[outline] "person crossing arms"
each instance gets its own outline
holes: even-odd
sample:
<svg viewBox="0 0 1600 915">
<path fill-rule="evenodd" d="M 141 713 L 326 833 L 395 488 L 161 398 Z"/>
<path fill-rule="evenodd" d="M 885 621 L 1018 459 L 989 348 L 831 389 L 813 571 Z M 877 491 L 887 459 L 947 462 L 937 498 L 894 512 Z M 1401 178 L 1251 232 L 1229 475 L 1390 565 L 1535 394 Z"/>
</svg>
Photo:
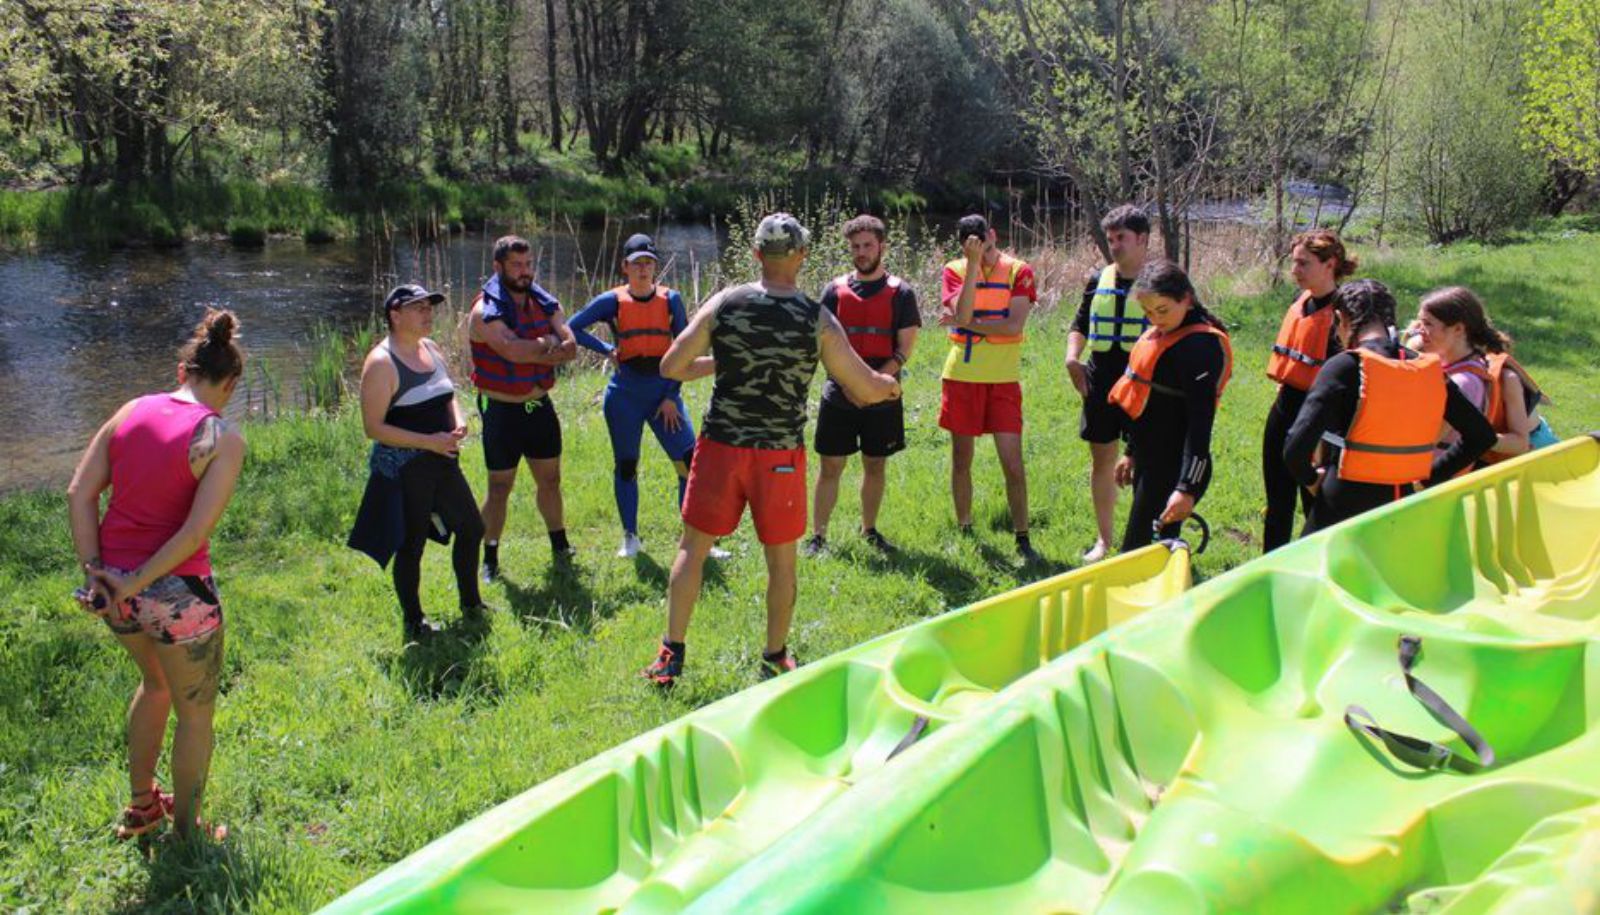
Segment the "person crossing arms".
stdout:
<svg viewBox="0 0 1600 915">
<path fill-rule="evenodd" d="M 1161 538 L 1174 538 L 1208 488 L 1213 471 L 1210 447 L 1216 410 L 1232 372 L 1231 342 L 1221 322 L 1200 303 L 1188 275 L 1174 263 L 1162 260 L 1145 264 L 1131 290 L 1151 326 L 1132 347 L 1123 377 L 1112 387 L 1108 399 L 1129 418 L 1130 432 L 1125 452 L 1114 469 L 1118 485 L 1132 484 L 1134 493 L 1121 546 L 1123 553 L 1150 544 L 1159 525 Z"/>
<path fill-rule="evenodd" d="M 628 282 L 595 297 L 568 323 L 580 345 L 610 357 L 617 364 L 604 393 L 603 408 L 614 456 L 613 491 L 624 535 L 617 556 L 631 558 L 643 548 L 638 529 L 639 492 L 637 474 L 643 430 L 647 424 L 678 473 L 678 505 L 682 504 L 695 444 L 694 430 L 680 393 L 681 382 L 661 376 L 660 363 L 672 341 L 688 324 L 680 293 L 657 283 L 659 256 L 650 236 L 637 233 L 624 242 L 621 268 Z M 597 322 L 608 325 L 614 345 L 596 338 L 586 330 Z M 710 358 L 696 372 L 708 372 Z"/>
<path fill-rule="evenodd" d="M 815 490 L 813 534 L 804 547 L 809 556 L 825 549 L 828 525 L 837 499 L 840 480 L 850 455 L 859 451 L 862 455 L 861 522 L 863 539 L 884 554 L 895 548 L 875 526 L 885 490 L 886 459 L 905 448 L 904 403 L 897 398 L 871 407 L 853 404 L 842 386 L 830 376 L 825 382 L 817 419 L 814 447 L 822 462 Z M 851 347 L 872 369 L 898 378 L 914 346 L 921 320 L 913 288 L 900 277 L 889 274 L 882 264 L 887 231 L 882 221 L 872 215 L 861 215 L 847 222 L 842 231 L 850 248 L 854 271 L 832 280 L 821 294 L 821 305 L 839 318 Z"/>
<path fill-rule="evenodd" d="M 1107 399 L 1112 387 L 1124 375 L 1130 349 L 1149 325 L 1140 311 L 1128 301 L 1128 293 L 1148 258 L 1151 224 L 1147 214 L 1137 206 L 1122 205 L 1107 213 L 1100 222 L 1111 254 L 1111 262 L 1089 278 L 1068 337 L 1066 365 L 1070 381 L 1082 400 L 1079 437 L 1088 443 L 1091 454 L 1091 491 L 1098 537 L 1082 557 L 1087 564 L 1103 559 L 1110 549 L 1118 490 L 1116 471 L 1120 441 L 1126 431 L 1127 415 Z"/>
<path fill-rule="evenodd" d="M 996 232 L 981 215 L 964 216 L 956 229 L 963 256 L 944 265 L 939 323 L 949 329 L 950 348 L 943 367 L 939 426 L 951 434 L 952 452 L 951 486 L 957 524 L 964 533 L 972 530 L 973 483 L 971 474 L 976 438 L 991 434 L 1001 466 L 1018 555 L 1029 564 L 1042 559 L 1030 542 L 1026 478 L 1022 446 L 1023 415 L 1020 370 L 1024 326 L 1037 298 L 1034 273 L 1027 263 L 999 249 Z"/>
<path fill-rule="evenodd" d="M 1302 534 L 1307 535 L 1401 498 L 1421 484 L 1444 482 L 1469 465 L 1496 442 L 1495 431 L 1477 407 L 1447 380 L 1439 357 L 1407 350 L 1395 340 L 1395 300 L 1385 285 L 1365 278 L 1341 286 L 1333 303 L 1342 351 L 1323 366 L 1291 428 L 1284 449 L 1284 459 L 1298 484 L 1311 490 L 1316 497 Z M 1442 451 L 1435 452 L 1442 421 L 1461 434 L 1458 440 Z M 1327 443 L 1320 466 L 1312 464 L 1318 445 Z"/>
<path fill-rule="evenodd" d="M 1266 506 L 1263 528 L 1263 552 L 1269 552 L 1285 544 L 1291 539 L 1297 499 L 1308 517 L 1313 498 L 1310 492 L 1297 485 L 1282 455 L 1287 434 L 1323 364 L 1341 350 L 1335 332 L 1333 301 L 1340 281 L 1354 273 L 1358 261 L 1347 254 L 1339 236 L 1329 229 L 1316 229 L 1296 235 L 1291 246 L 1291 276 L 1301 291 L 1285 314 L 1268 361 L 1267 376 L 1279 385 L 1263 430 L 1262 469 Z"/>
<path fill-rule="evenodd" d="M 734 532 L 748 504 L 768 570 L 766 644 L 759 664 L 763 678 L 793 670 L 798 665 L 786 644 L 796 599 L 796 544 L 806 530 L 804 422 L 809 385 L 819 360 L 855 400 L 867 404 L 899 397 L 901 388 L 892 376 L 873 371 L 855 354 L 838 319 L 798 289 L 798 277 L 807 255 L 809 232 L 788 213 L 765 216 L 754 235 L 755 255 L 761 266 L 761 280 L 721 290 L 700 308 L 662 359 L 661 373 L 683 382 L 710 370 L 716 374 L 711 400 L 693 458 L 683 509 L 684 531 L 669 577 L 667 630 L 655 660 L 640 673 L 660 688 L 673 686 L 684 669 L 687 631 L 700 588 L 704 561 L 716 538 Z M 708 367 L 704 356 L 713 355 L 715 365 Z"/>
<path fill-rule="evenodd" d="M 535 480 L 537 504 L 557 560 L 567 558 L 573 553 L 564 528 L 564 508 L 560 485 L 561 426 L 549 393 L 556 383 L 555 368 L 576 356 L 576 341 L 565 322 L 559 301 L 533 281 L 531 246 L 524 238 L 506 235 L 496 241 L 493 254 L 495 268 L 473 303 L 469 320 L 472 378 L 478 390 L 488 488 L 480 513 L 485 529 L 483 577 L 492 581 L 499 573 L 499 545 L 519 465 L 525 459 Z"/>
</svg>

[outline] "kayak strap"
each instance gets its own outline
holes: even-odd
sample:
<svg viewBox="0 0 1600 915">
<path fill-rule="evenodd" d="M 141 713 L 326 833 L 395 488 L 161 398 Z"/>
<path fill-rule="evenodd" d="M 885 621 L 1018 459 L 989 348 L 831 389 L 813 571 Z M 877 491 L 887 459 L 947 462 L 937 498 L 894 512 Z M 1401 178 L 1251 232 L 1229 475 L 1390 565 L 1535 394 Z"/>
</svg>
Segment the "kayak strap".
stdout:
<svg viewBox="0 0 1600 915">
<path fill-rule="evenodd" d="M 1476 759 L 1469 759 L 1439 743 L 1395 732 L 1379 726 L 1371 714 L 1361 706 L 1352 704 L 1345 710 L 1344 721 L 1351 729 L 1380 740 L 1394 757 L 1407 764 L 1423 770 L 1434 771 L 1449 768 L 1468 774 L 1493 766 L 1496 754 L 1482 736 L 1447 702 L 1412 673 L 1421 645 L 1420 637 L 1402 636 L 1399 641 L 1399 659 L 1409 692 L 1439 721 L 1464 740 L 1472 750 Z"/>
<path fill-rule="evenodd" d="M 1205 552 L 1211 538 L 1211 533 L 1209 525 L 1202 515 L 1197 512 L 1192 512 L 1187 520 L 1191 520 L 1199 527 L 1201 534 L 1201 540 L 1198 548 L 1192 550 L 1192 555 L 1199 556 Z M 1180 536 L 1169 540 L 1161 541 L 1168 545 L 1171 550 L 1179 548 L 1190 549 L 1188 542 Z M 1155 539 L 1160 540 L 1160 531 L 1163 526 L 1158 516 L 1152 523 L 1152 531 Z"/>
<path fill-rule="evenodd" d="M 917 715 L 909 731 L 888 754 L 885 761 L 891 760 L 916 743 L 919 738 L 925 733 L 929 724 L 929 719 L 921 715 Z"/>
</svg>

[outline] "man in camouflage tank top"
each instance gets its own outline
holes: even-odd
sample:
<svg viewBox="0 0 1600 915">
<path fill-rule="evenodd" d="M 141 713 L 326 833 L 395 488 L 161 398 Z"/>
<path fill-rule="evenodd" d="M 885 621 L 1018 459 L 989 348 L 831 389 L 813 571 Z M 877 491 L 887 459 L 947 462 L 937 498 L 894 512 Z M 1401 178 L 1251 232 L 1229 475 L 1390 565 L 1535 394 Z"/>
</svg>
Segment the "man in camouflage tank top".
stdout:
<svg viewBox="0 0 1600 915">
<path fill-rule="evenodd" d="M 761 266 L 760 281 L 724 289 L 701 306 L 661 360 L 661 375 L 683 381 L 715 373 L 712 397 L 693 456 L 682 514 L 686 525 L 671 572 L 668 596 L 668 627 L 657 658 L 642 674 L 659 686 L 671 686 L 682 672 L 687 628 L 699 593 L 704 560 L 716 539 L 734 532 L 748 504 L 768 567 L 766 642 L 761 664 L 763 678 L 796 668 L 786 644 L 796 598 L 796 543 L 806 529 L 806 475 L 803 436 L 809 387 L 818 362 L 860 403 L 874 403 L 900 397 L 897 379 L 870 369 L 854 351 L 837 319 L 799 289 L 798 278 L 806 257 L 809 234 L 790 214 L 776 213 L 762 220 L 755 235 L 755 255 Z"/>
</svg>

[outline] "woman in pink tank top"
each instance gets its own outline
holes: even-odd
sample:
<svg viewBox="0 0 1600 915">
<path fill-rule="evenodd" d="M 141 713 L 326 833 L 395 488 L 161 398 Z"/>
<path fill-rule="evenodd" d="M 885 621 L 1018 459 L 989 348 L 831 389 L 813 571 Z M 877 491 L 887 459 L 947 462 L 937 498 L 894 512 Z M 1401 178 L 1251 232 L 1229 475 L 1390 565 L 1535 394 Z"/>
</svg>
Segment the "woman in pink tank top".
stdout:
<svg viewBox="0 0 1600 915">
<path fill-rule="evenodd" d="M 68 491 L 71 530 L 86 584 L 76 593 L 85 608 L 103 617 L 143 674 L 129 709 L 128 739 L 131 798 L 116 833 L 121 839 L 153 832 L 171 818 L 182 838 L 198 833 L 220 840 L 225 830 L 200 823 L 200 804 L 212 753 L 214 705 L 223 656 L 223 614 L 211 568 L 207 541 L 235 489 L 246 449 L 241 435 L 220 417 L 243 372 L 243 354 L 234 338 L 237 321 L 231 311 L 209 310 L 180 354 L 177 390 L 143 396 L 126 403 L 101 427 L 81 458 Z M 154 778 L 171 711 L 177 714 L 171 760 L 174 794 L 163 793 Z M 112 493 L 103 519 L 99 513 L 100 497 L 108 487 Z"/>
</svg>

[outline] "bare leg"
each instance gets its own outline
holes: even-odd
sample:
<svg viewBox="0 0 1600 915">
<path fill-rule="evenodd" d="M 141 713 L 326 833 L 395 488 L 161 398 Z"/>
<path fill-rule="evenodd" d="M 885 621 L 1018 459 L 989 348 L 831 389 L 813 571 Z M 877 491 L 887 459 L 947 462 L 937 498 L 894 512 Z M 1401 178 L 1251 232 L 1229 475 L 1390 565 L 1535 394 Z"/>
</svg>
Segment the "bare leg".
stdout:
<svg viewBox="0 0 1600 915">
<path fill-rule="evenodd" d="M 484 503 L 481 508 L 481 514 L 485 530 L 485 541 L 497 543 L 501 539 L 506 521 L 508 504 L 516 481 L 517 467 L 508 470 L 492 471 L 488 472 L 488 485 Z"/>
<path fill-rule="evenodd" d="M 973 487 L 971 473 L 975 447 L 975 437 L 951 433 L 952 447 L 951 486 L 957 524 L 962 527 L 970 526 L 972 522 Z"/>
<path fill-rule="evenodd" d="M 156 644 L 156 651 L 170 688 L 177 719 L 172 754 L 172 770 L 174 782 L 174 821 L 180 836 L 189 836 L 200 814 L 213 747 L 213 717 L 223 658 L 224 631 L 220 628 L 205 638 L 178 645 Z"/>
<path fill-rule="evenodd" d="M 1026 533 L 1029 529 L 1027 489 L 1021 438 L 1020 434 L 1006 433 L 994 433 L 993 438 L 1004 477 L 1008 504 L 1014 531 L 1018 533 Z"/>
<path fill-rule="evenodd" d="M 814 500 L 814 514 L 813 533 L 824 537 L 836 503 L 839 489 L 840 480 L 845 469 L 848 458 L 841 456 L 821 456 L 819 476 L 816 485 Z"/>
<path fill-rule="evenodd" d="M 875 528 L 886 487 L 886 457 L 870 457 L 862 455 L 863 475 L 861 487 L 862 524 L 864 530 Z"/>
<path fill-rule="evenodd" d="M 704 561 L 715 540 L 713 536 L 697 529 L 686 523 L 669 577 L 667 642 L 684 642 L 701 585 Z"/>
<path fill-rule="evenodd" d="M 1115 467 L 1118 459 L 1119 445 L 1114 441 L 1107 443 L 1090 443 L 1092 464 L 1091 479 L 1091 492 L 1097 527 L 1097 542 L 1090 552 L 1109 550 L 1113 541 L 1113 532 L 1114 515 L 1118 494 L 1115 478 Z"/>
<path fill-rule="evenodd" d="M 561 489 L 560 458 L 528 460 L 537 487 L 536 494 L 536 504 L 548 531 L 564 530 L 564 507 Z"/>
<path fill-rule="evenodd" d="M 127 721 L 130 790 L 134 805 L 143 805 L 149 802 L 154 784 L 155 772 L 164 740 L 171 707 L 171 699 L 166 678 L 152 640 L 142 633 L 117 634 L 118 640 L 135 660 L 143 677 L 129 706 Z"/>
<path fill-rule="evenodd" d="M 766 654 L 772 654 L 785 648 L 793 616 L 797 595 L 796 558 L 796 541 L 790 541 L 784 544 L 763 545 L 768 573 L 768 579 L 766 595 L 767 614 Z"/>
</svg>

